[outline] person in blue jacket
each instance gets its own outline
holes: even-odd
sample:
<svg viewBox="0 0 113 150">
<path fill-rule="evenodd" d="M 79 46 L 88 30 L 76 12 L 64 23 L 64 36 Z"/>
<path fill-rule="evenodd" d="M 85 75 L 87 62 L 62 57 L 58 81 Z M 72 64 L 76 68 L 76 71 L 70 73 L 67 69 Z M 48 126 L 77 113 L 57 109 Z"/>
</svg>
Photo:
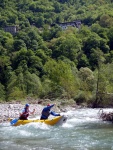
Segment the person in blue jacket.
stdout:
<svg viewBox="0 0 113 150">
<path fill-rule="evenodd" d="M 59 116 L 61 115 L 56 113 L 52 111 L 51 110 L 51 109 L 55 104 L 50 105 L 49 103 L 46 107 L 44 107 L 42 111 L 40 120 L 44 120 L 48 119 L 48 118 L 50 114 L 54 116 Z"/>
</svg>

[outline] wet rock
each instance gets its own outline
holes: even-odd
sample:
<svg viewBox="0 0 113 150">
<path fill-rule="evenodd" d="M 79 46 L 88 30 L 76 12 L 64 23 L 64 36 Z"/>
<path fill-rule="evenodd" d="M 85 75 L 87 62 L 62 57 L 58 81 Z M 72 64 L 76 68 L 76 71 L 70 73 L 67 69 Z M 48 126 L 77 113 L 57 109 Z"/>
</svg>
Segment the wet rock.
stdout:
<svg viewBox="0 0 113 150">
<path fill-rule="evenodd" d="M 113 122 L 113 112 L 107 112 L 109 113 L 104 112 L 101 108 L 99 116 L 101 120 L 102 119 L 104 121 L 108 121 Z"/>
</svg>

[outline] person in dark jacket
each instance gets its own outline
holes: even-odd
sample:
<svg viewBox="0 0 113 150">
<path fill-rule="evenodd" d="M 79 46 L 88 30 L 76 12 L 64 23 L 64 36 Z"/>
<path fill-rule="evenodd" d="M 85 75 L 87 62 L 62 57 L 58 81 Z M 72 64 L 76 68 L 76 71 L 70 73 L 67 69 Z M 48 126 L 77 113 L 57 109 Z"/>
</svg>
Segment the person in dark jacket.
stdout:
<svg viewBox="0 0 113 150">
<path fill-rule="evenodd" d="M 56 113 L 52 111 L 51 110 L 51 109 L 55 104 L 50 105 L 49 103 L 46 107 L 44 107 L 42 111 L 40 120 L 44 120 L 48 119 L 48 118 L 50 114 L 54 116 L 59 116 L 61 115 Z"/>
<path fill-rule="evenodd" d="M 27 120 L 27 119 L 30 114 L 34 114 L 35 110 L 35 108 L 32 113 L 29 109 L 29 104 L 26 104 L 24 108 L 24 110 L 23 108 L 20 112 L 20 116 L 19 119 L 22 120 Z"/>
</svg>

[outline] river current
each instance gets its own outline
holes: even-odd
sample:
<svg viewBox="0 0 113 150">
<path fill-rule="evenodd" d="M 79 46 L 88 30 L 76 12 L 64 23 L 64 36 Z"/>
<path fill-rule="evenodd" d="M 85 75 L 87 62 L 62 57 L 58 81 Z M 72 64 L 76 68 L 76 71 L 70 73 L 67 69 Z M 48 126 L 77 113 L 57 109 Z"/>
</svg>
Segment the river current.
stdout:
<svg viewBox="0 0 113 150">
<path fill-rule="evenodd" d="M 23 125 L 15 127 L 11 126 L 10 125 L 10 124 L 5 122 L 0 124 L 0 150 L 113 150 L 113 124 L 109 122 L 103 122 L 103 121 L 99 119 L 99 114 L 98 116 L 99 109 L 91 109 L 85 108 L 87 109 L 78 109 L 72 110 L 62 114 L 67 116 L 67 122 L 61 126 L 49 126 L 44 124 L 38 123 L 31 123 L 23 126 Z M 104 109 L 104 111 L 109 112 L 113 111 L 113 109 Z M 37 118 L 39 117 L 38 115 Z"/>
</svg>

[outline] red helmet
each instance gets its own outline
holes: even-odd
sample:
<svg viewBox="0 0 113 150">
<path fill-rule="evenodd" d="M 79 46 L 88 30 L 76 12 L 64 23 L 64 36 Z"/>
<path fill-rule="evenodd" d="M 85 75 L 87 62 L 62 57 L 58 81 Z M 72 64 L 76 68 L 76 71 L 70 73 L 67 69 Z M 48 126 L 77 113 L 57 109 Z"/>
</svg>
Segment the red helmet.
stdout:
<svg viewBox="0 0 113 150">
<path fill-rule="evenodd" d="M 47 104 L 47 106 L 50 106 L 50 104 Z"/>
</svg>

